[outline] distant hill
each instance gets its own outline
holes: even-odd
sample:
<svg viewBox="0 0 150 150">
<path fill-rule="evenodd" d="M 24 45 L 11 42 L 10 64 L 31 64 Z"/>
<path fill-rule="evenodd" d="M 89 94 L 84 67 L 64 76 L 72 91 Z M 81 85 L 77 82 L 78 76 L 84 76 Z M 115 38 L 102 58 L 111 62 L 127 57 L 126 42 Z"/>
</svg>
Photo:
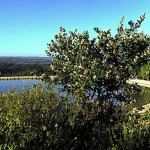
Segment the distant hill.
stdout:
<svg viewBox="0 0 150 150">
<path fill-rule="evenodd" d="M 48 71 L 49 70 L 49 66 L 51 63 L 52 59 L 49 57 L 0 57 L 0 75 L 1 77 L 10 76 L 28 76 L 35 75 L 35 74 L 39 76 L 44 73 Z"/>
<path fill-rule="evenodd" d="M 3 57 L 0 56 L 0 63 L 6 63 L 21 64 L 50 64 L 50 63 L 52 59 L 53 58 L 47 57 L 5 57 L 7 56 Z"/>
</svg>

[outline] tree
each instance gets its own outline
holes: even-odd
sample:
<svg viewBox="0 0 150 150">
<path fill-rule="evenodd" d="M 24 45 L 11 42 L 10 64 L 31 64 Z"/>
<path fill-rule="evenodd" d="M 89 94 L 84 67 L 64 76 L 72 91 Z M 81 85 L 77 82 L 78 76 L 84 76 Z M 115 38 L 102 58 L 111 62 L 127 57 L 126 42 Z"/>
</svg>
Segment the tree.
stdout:
<svg viewBox="0 0 150 150">
<path fill-rule="evenodd" d="M 93 99 L 101 101 L 120 101 L 118 102 L 132 100 L 132 94 L 135 94 L 134 89 L 133 91 L 134 86 L 126 84 L 126 80 L 132 77 L 131 72 L 133 68 L 138 67 L 147 62 L 149 58 L 150 54 L 150 43 L 149 45 L 150 38 L 142 32 L 137 31 L 145 17 L 144 13 L 134 24 L 133 21 L 127 23 L 131 26 L 128 28 L 124 28 L 123 25 L 124 16 L 121 20 L 115 36 L 112 36 L 110 30 L 102 31 L 98 28 L 94 28 L 95 33 L 96 31 L 97 37 L 90 40 L 88 31 L 84 31 L 83 33 L 77 33 L 77 29 L 73 32 L 67 33 L 65 29 L 61 27 L 59 32 L 54 38 L 48 45 L 48 49 L 46 51 L 47 55 L 53 58 L 52 64 L 50 66 L 51 70 L 51 74 L 45 74 L 45 80 L 50 83 L 58 84 L 62 84 L 64 90 L 76 97 L 83 98 L 88 100 Z"/>
</svg>

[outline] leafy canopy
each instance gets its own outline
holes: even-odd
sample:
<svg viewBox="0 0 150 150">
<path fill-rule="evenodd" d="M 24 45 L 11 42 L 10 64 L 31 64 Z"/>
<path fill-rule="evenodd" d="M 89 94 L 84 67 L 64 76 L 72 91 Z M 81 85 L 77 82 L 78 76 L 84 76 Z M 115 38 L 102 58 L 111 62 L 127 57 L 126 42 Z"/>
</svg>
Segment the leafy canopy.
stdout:
<svg viewBox="0 0 150 150">
<path fill-rule="evenodd" d="M 123 22 L 124 18 L 123 16 L 117 29 L 117 33 L 112 37 L 110 30 L 102 31 L 98 28 L 93 28 L 97 35 L 96 38 L 90 39 L 88 31 L 84 31 L 83 33 L 78 33 L 76 29 L 73 33 L 72 31 L 68 34 L 65 29 L 61 27 L 59 32 L 54 38 L 48 45 L 48 49 L 46 51 L 47 55 L 53 57 L 52 65 L 50 65 L 51 73 L 45 75 L 46 81 L 56 84 L 62 84 L 65 91 L 86 99 L 95 99 L 103 101 L 117 101 L 124 101 L 131 100 L 131 95 L 134 94 L 133 90 L 129 90 L 134 88 L 126 83 L 126 80 L 132 77 L 131 72 L 133 68 L 141 66 L 144 63 L 148 61 L 150 54 L 150 38 L 142 32 L 137 31 L 145 17 L 144 13 L 136 22 L 130 21 L 127 23 L 131 26 L 128 28 L 123 28 Z"/>
</svg>

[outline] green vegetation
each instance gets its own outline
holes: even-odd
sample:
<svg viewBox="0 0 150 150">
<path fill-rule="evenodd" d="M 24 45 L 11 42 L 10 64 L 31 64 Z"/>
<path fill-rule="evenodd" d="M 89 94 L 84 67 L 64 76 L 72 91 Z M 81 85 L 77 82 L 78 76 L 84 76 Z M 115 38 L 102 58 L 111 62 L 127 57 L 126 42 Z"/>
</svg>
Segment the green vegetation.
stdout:
<svg viewBox="0 0 150 150">
<path fill-rule="evenodd" d="M 92 101 L 87 101 L 81 102 L 73 101 L 69 102 L 65 99 L 63 100 L 58 97 L 52 91 L 52 89 L 47 88 L 43 89 L 39 84 L 37 86 L 27 90 L 29 91 L 21 90 L 20 92 L 16 92 L 12 90 L 7 94 L 0 94 L 0 139 L 0 149 L 12 149 L 16 150 L 22 149 L 26 150 L 29 149 L 33 150 L 54 149 L 68 149 L 66 150 L 75 149 L 87 149 L 91 150 L 95 149 L 98 150 L 105 149 L 107 150 L 112 149 L 127 150 L 131 149 L 134 150 L 149 149 L 150 147 L 149 142 L 149 134 L 150 126 L 146 123 L 150 118 L 149 113 L 141 116 L 136 115 L 130 115 L 125 113 L 121 113 L 121 108 L 115 107 L 111 107 L 105 103 L 104 107 L 100 102 Z"/>
<path fill-rule="evenodd" d="M 148 63 L 143 65 L 139 70 L 137 77 L 138 78 L 146 80 L 150 80 L 150 60 Z"/>
<path fill-rule="evenodd" d="M 143 105 L 150 104 L 150 88 L 142 87 L 141 87 L 140 91 L 141 89 L 141 91 L 137 93 L 134 97 L 134 99 L 137 100 L 132 102 L 132 103 L 127 104 L 128 111 L 129 110 L 130 110 L 134 108 L 141 108 Z"/>
<path fill-rule="evenodd" d="M 97 34 L 97 38 L 90 40 L 89 35 L 87 31 L 82 33 L 71 32 L 68 36 L 64 28 L 60 28 L 60 32 L 48 46 L 47 54 L 54 59 L 49 68 L 42 79 L 48 84 L 44 88 L 39 84 L 21 91 L 17 92 L 13 89 L 6 94 L 0 93 L 0 149 L 8 150 L 24 150 L 28 149 L 35 150 L 51 149 L 66 150 L 132 150 L 150 149 L 150 141 L 149 137 L 150 129 L 150 116 L 148 111 L 143 114 L 133 113 L 131 111 L 133 107 L 137 106 L 136 102 L 141 98 L 138 94 L 146 92 L 150 89 L 141 90 L 139 86 L 127 84 L 126 80 L 130 78 L 135 74 L 131 71 L 137 66 L 141 66 L 147 62 L 149 58 L 149 37 L 142 33 L 135 31 L 141 24 L 145 17 L 145 14 L 139 18 L 135 24 L 131 21 L 129 22 L 130 28 L 123 28 L 123 17 L 117 30 L 117 34 L 112 38 L 110 31 L 101 31 L 97 28 L 94 28 Z M 59 92 L 66 91 L 64 98 L 59 96 L 54 88 L 58 83 L 63 85 Z"/>
</svg>

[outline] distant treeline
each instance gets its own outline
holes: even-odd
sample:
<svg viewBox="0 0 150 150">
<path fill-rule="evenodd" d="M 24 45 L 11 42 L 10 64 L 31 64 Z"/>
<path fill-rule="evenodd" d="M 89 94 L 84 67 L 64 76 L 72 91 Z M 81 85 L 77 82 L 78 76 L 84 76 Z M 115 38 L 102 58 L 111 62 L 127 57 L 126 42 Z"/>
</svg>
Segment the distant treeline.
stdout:
<svg viewBox="0 0 150 150">
<path fill-rule="evenodd" d="M 49 59 L 46 57 L 0 57 L 0 76 L 23 76 L 36 75 L 40 75 L 48 70 L 49 70 L 50 61 L 50 57 Z"/>
<path fill-rule="evenodd" d="M 0 57 L 0 63 L 8 63 L 23 64 L 49 64 L 50 63 L 52 59 L 49 57 Z"/>
</svg>

